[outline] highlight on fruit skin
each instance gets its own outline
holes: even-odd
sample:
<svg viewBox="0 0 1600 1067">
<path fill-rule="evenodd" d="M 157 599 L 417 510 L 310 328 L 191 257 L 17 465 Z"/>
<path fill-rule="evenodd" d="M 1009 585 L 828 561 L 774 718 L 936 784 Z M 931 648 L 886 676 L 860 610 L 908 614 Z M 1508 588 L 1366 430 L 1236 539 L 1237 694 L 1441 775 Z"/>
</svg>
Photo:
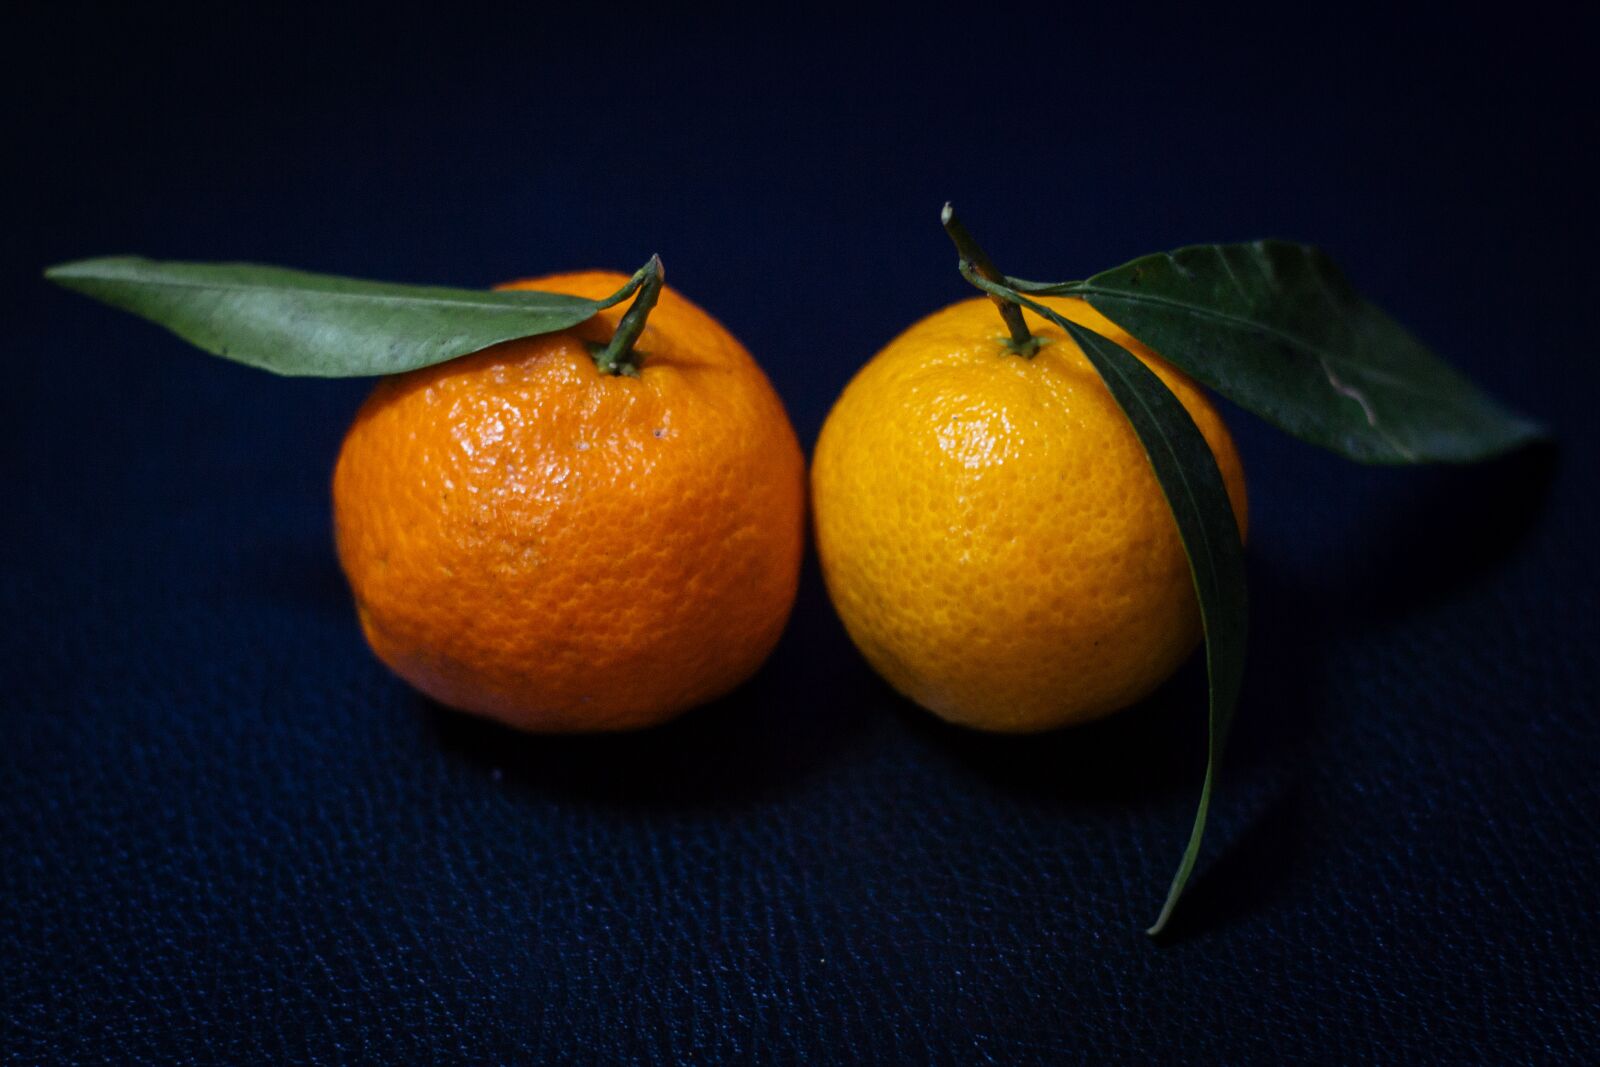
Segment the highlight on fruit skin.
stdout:
<svg viewBox="0 0 1600 1067">
<path fill-rule="evenodd" d="M 1027 312 L 1032 355 L 1020 355 L 987 297 L 977 297 L 936 312 L 909 328 L 866 364 L 843 391 L 821 430 L 812 469 L 814 527 L 822 569 L 831 598 L 852 639 L 873 668 L 902 694 L 948 721 L 992 732 L 1030 732 L 1090 721 L 1137 702 L 1158 687 L 1195 649 L 1202 635 L 1189 565 L 1175 522 L 1137 436 L 1098 375 L 1066 332 Z M 1048 306 L 1124 346 L 1156 372 L 1194 419 L 1218 460 L 1241 531 L 1247 518 L 1243 470 L 1226 427 L 1199 387 L 1081 300 L 1050 297 Z"/>
<path fill-rule="evenodd" d="M 726 693 L 753 674 L 777 643 L 794 601 L 804 539 L 804 459 L 780 399 L 748 352 L 706 312 L 663 286 L 657 304 L 610 309 L 571 330 L 497 344 L 481 352 L 379 381 L 344 440 L 332 481 L 337 545 L 367 639 L 378 658 L 418 689 L 447 705 L 535 732 L 610 731 L 653 725 Z M 508 287 L 600 297 L 618 290 L 626 275 L 587 271 L 512 283 Z M 619 364 L 616 339 L 634 329 Z"/>
</svg>

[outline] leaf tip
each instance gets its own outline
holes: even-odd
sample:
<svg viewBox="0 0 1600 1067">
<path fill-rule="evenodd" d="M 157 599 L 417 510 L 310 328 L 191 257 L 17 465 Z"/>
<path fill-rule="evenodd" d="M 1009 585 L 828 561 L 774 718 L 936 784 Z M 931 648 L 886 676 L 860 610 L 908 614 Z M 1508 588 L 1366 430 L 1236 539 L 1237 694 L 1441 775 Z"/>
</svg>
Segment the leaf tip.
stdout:
<svg viewBox="0 0 1600 1067">
<path fill-rule="evenodd" d="M 129 264 L 140 262 L 140 257 L 128 255 L 113 255 L 78 259 L 48 266 L 42 271 L 43 278 L 65 285 L 70 280 L 93 277 Z"/>
<path fill-rule="evenodd" d="M 941 225 L 948 226 L 954 215 L 953 202 L 946 201 L 940 211 L 940 217 Z"/>
</svg>

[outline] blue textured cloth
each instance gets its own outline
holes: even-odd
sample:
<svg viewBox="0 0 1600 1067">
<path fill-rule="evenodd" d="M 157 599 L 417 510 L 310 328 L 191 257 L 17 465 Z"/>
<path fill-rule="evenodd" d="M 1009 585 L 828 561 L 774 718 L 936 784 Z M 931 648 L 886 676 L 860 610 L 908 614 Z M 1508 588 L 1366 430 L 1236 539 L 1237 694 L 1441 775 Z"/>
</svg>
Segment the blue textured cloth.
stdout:
<svg viewBox="0 0 1600 1067">
<path fill-rule="evenodd" d="M 1600 1041 L 1596 723 L 1596 292 L 1591 39 L 1572 27 L 1342 21 L 1261 28 L 1085 15 L 1063 26 L 977 17 L 817 26 L 660 19 L 554 23 L 508 16 L 460 21 L 394 7 L 373 22 L 315 11 L 243 19 L 214 5 L 185 12 L 43 9 L 11 20 L 4 137 L 17 187 L 7 201 L 0 539 L 0 1058 L 9 1063 L 488 1062 L 1580 1062 Z M 766 365 L 808 444 L 850 373 L 905 324 L 967 293 L 936 217 L 946 197 L 1011 273 L 1064 279 L 1184 242 L 1280 236 L 1322 243 L 1363 289 L 1498 396 L 1554 426 L 1561 446 L 1464 469 L 1359 469 L 1231 412 L 1252 487 L 1253 662 L 1204 857 L 1170 945 L 1145 939 L 1189 828 L 1202 765 L 1203 679 L 1193 665 L 1148 703 L 1092 728 L 1020 740 L 947 729 L 894 696 L 852 652 L 809 566 L 791 629 L 766 669 L 738 693 L 656 732 L 606 739 L 525 737 L 441 710 L 390 676 L 364 649 L 331 547 L 328 478 L 339 441 L 367 383 L 279 379 L 202 356 L 159 330 L 44 284 L 43 264 L 104 252 L 261 261 L 366 277 L 475 286 L 558 268 L 636 266 L 661 251 L 672 283 L 721 318 Z"/>
</svg>

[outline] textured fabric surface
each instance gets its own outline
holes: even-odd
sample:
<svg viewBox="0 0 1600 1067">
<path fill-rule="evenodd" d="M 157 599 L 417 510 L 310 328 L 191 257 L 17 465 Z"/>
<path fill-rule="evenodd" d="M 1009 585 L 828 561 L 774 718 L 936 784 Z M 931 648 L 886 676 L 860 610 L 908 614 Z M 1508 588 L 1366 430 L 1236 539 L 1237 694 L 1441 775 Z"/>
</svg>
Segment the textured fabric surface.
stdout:
<svg viewBox="0 0 1600 1067">
<path fill-rule="evenodd" d="M 687 23 L 453 23 L 392 9 L 383 20 L 50 10 L 14 27 L 5 122 L 21 191 L 9 199 L 0 426 L 6 504 L 0 510 L 0 1059 L 7 1063 L 817 1062 L 1584 1062 L 1600 1037 L 1597 669 L 1595 357 L 1594 168 L 1581 164 L 1584 39 L 1555 29 L 1524 41 L 1501 24 L 1234 27 L 1078 22 L 986 48 L 1005 76 L 971 75 L 938 24 L 826 28 Z M 1321 242 L 1362 287 L 1499 396 L 1555 426 L 1561 445 L 1473 469 L 1358 469 L 1230 412 L 1251 482 L 1254 621 L 1250 674 L 1203 861 L 1169 944 L 1145 939 L 1188 829 L 1202 766 L 1203 680 L 1193 665 L 1150 701 L 1099 726 L 1035 738 L 989 738 L 942 726 L 894 696 L 852 652 L 809 565 L 791 629 L 763 673 L 732 697 L 653 732 L 605 739 L 525 737 L 439 709 L 388 675 L 364 649 L 330 542 L 328 473 L 365 383 L 278 379 L 200 356 L 161 332 L 43 284 L 42 264 L 115 250 L 191 259 L 251 259 L 362 276 L 473 285 L 565 267 L 633 267 L 659 249 L 674 284 L 721 318 L 767 366 L 807 444 L 851 371 L 906 323 L 966 293 L 935 219 L 948 196 L 1004 266 L 1023 276 L 1073 276 L 1181 242 L 1277 235 Z M 1105 45 L 1139 40 L 1140 66 Z M 1075 48 L 1067 74 L 1040 58 Z"/>
</svg>

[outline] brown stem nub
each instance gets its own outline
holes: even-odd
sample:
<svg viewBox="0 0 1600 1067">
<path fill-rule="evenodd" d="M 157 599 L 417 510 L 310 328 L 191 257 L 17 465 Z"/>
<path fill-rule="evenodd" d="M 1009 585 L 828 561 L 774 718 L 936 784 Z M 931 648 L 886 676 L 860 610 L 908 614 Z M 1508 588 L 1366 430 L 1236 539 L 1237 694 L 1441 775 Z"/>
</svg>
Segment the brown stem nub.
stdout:
<svg viewBox="0 0 1600 1067">
<path fill-rule="evenodd" d="M 947 202 L 941 212 L 941 221 L 945 230 L 957 248 L 962 260 L 968 263 L 983 277 L 998 284 L 1005 284 L 1005 278 L 956 216 L 952 204 Z M 1038 348 L 1038 342 L 1027 328 L 1020 306 L 992 293 L 991 298 L 997 307 L 1010 333 L 1010 347 L 1019 354 L 1030 355 Z"/>
</svg>

